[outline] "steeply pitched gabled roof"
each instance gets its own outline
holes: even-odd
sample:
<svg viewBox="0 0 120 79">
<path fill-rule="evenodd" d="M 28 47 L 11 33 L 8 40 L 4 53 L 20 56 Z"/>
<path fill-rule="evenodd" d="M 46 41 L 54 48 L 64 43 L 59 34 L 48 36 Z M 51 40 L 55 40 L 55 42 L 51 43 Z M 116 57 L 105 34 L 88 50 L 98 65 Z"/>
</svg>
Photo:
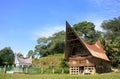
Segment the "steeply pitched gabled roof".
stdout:
<svg viewBox="0 0 120 79">
<path fill-rule="evenodd" d="M 88 44 L 84 41 L 81 39 L 79 40 L 82 40 L 82 41 L 87 48 L 90 52 L 92 56 L 102 59 L 109 61 L 110 61 L 107 56 L 106 53 L 106 52 L 103 48 L 99 40 L 94 44 L 90 45 L 91 44 Z"/>
<path fill-rule="evenodd" d="M 102 46 L 99 40 L 94 44 L 91 45 L 86 43 L 83 39 L 78 37 L 77 35 L 71 27 L 67 21 L 66 20 L 66 51 L 65 55 L 66 59 L 68 59 L 69 53 L 70 53 L 68 45 L 69 43 L 68 44 L 67 40 L 69 40 L 67 36 L 68 36 L 69 33 L 67 32 L 71 31 L 74 36 L 76 37 L 75 40 L 79 40 L 82 45 L 88 50 L 93 57 L 94 57 L 108 61 L 110 61 L 107 56 L 105 51 Z M 74 40 L 73 38 L 72 40 Z"/>
<path fill-rule="evenodd" d="M 32 64 L 32 57 L 25 59 L 17 56 L 17 58 L 19 62 L 20 66 L 21 65 L 31 66 Z"/>
</svg>

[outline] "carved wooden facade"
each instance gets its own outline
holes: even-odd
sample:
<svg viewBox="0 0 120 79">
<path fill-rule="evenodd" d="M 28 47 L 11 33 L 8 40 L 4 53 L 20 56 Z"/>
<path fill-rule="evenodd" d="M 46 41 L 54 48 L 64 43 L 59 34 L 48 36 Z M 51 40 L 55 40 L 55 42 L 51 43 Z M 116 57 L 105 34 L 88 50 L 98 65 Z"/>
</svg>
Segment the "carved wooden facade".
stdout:
<svg viewBox="0 0 120 79">
<path fill-rule="evenodd" d="M 85 41 L 77 36 L 77 35 L 68 23 L 67 21 L 66 24 L 66 43 L 65 58 L 68 61 L 70 69 L 70 74 L 76 75 L 83 74 L 92 74 L 106 72 L 111 71 L 111 63 L 107 56 L 105 51 L 102 47 L 100 41 L 97 41 L 95 44 L 91 45 L 88 44 L 84 42 Z"/>
</svg>

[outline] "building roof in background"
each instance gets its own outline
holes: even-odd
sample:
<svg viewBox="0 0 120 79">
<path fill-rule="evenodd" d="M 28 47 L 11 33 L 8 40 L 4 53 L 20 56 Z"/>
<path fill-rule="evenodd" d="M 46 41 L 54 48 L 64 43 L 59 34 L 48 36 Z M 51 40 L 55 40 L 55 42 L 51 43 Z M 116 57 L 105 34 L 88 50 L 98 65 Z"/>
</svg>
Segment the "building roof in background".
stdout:
<svg viewBox="0 0 120 79">
<path fill-rule="evenodd" d="M 16 53 L 15 54 L 15 64 L 18 65 L 31 66 L 32 64 L 32 57 L 26 58 L 18 57 Z"/>
<path fill-rule="evenodd" d="M 17 57 L 19 64 L 20 65 L 31 66 L 32 64 L 32 57 L 25 59 L 17 56 Z"/>
</svg>

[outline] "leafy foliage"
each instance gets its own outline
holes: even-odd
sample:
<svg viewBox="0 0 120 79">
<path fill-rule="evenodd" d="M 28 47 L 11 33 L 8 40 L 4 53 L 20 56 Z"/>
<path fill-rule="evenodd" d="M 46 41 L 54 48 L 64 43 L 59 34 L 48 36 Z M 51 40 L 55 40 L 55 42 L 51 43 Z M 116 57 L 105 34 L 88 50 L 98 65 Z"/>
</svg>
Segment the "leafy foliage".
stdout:
<svg viewBox="0 0 120 79">
<path fill-rule="evenodd" d="M 28 55 L 27 53 L 27 57 L 33 56 L 32 57 L 33 59 L 35 54 L 33 50 L 29 50 Z"/>
<path fill-rule="evenodd" d="M 11 48 L 9 47 L 5 47 L 4 49 L 0 50 L 0 65 L 3 65 L 1 66 L 6 65 L 10 65 L 14 64 L 14 54 Z"/>
<path fill-rule="evenodd" d="M 102 23 L 101 27 L 107 31 L 104 33 L 104 35 L 105 43 L 103 44 L 105 49 L 107 52 L 108 56 L 113 62 L 112 66 L 113 65 L 115 67 L 117 67 L 120 63 L 120 17 L 116 18 L 111 19 L 113 20 L 106 20 Z"/>
<path fill-rule="evenodd" d="M 60 64 L 61 67 L 64 68 L 68 68 L 68 62 L 64 60 L 62 60 Z"/>
<path fill-rule="evenodd" d="M 49 55 L 53 55 L 57 53 L 60 54 L 58 53 L 63 53 L 64 51 L 64 45 L 65 47 L 64 43 L 65 37 L 65 32 L 64 31 L 60 31 L 60 32 L 54 34 L 50 37 L 46 38 L 47 37 L 42 37 L 37 40 L 38 44 L 38 45 L 35 46 L 35 52 L 39 52 L 40 55 L 44 57 L 45 56 Z"/>
<path fill-rule="evenodd" d="M 118 36 L 120 36 L 120 17 L 116 18 L 111 19 L 113 20 L 106 20 L 102 23 L 101 27 L 106 30 L 106 31 L 105 35 L 107 40 L 115 41 L 113 40 Z"/>
<path fill-rule="evenodd" d="M 39 52 L 40 55 L 44 57 L 45 56 L 52 55 L 56 54 L 63 53 L 65 48 L 65 32 L 63 31 L 59 31 L 61 32 L 58 32 L 54 34 L 50 37 L 46 38 L 47 37 L 42 37 L 37 40 L 37 44 L 38 43 L 35 47 L 35 53 Z M 95 25 L 93 23 L 85 21 L 79 23 L 74 25 L 73 28 L 80 37 L 84 37 L 84 38 L 87 42 L 91 44 L 98 40 L 99 37 L 100 39 L 101 33 L 102 32 L 97 31 L 93 28 L 95 28 Z"/>
<path fill-rule="evenodd" d="M 73 28 L 75 30 L 78 35 L 78 36 L 83 37 L 86 41 L 87 42 L 91 44 L 96 42 L 98 39 L 99 38 L 101 37 L 101 32 L 100 31 L 96 31 L 95 29 L 95 25 L 91 22 L 84 21 L 79 23 L 74 25 Z"/>
<path fill-rule="evenodd" d="M 60 67 L 61 60 L 65 59 L 64 58 L 64 54 L 56 54 L 54 55 L 50 55 L 46 57 L 42 57 L 38 59 L 33 59 L 33 66 L 37 67 L 41 67 L 41 66 L 45 68 L 49 68 L 53 66 L 56 67 Z"/>
</svg>

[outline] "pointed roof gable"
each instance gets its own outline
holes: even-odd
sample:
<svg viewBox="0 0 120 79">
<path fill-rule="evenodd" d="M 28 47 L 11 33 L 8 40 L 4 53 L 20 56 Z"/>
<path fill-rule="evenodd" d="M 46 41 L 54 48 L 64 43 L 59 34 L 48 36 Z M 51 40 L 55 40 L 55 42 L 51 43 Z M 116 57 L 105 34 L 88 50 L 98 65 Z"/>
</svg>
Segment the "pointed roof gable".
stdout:
<svg viewBox="0 0 120 79">
<path fill-rule="evenodd" d="M 109 61 L 110 61 L 107 56 L 106 53 L 107 52 L 103 49 L 101 44 L 99 40 L 94 44 L 91 45 L 86 43 L 82 40 L 82 41 L 87 48 L 91 54 L 93 56 L 97 58 L 103 59 Z"/>
<path fill-rule="evenodd" d="M 17 58 L 19 62 L 20 65 L 24 65 L 28 66 L 32 65 L 32 56 L 30 56 L 30 58 L 25 59 L 17 56 Z"/>
<path fill-rule="evenodd" d="M 65 57 L 67 60 L 71 51 L 70 47 L 69 49 L 69 44 L 68 40 L 72 40 L 70 41 L 75 40 L 81 41 L 79 42 L 89 51 L 91 55 L 97 58 L 104 59 L 102 60 L 110 61 L 107 56 L 105 50 L 103 49 L 101 44 L 99 40 L 94 44 L 91 45 L 86 43 L 83 39 L 78 37 L 77 35 L 71 27 L 67 21 L 66 22 L 66 46 Z M 72 39 L 68 38 L 69 34 L 73 34 L 74 38 L 75 39 Z"/>
</svg>

